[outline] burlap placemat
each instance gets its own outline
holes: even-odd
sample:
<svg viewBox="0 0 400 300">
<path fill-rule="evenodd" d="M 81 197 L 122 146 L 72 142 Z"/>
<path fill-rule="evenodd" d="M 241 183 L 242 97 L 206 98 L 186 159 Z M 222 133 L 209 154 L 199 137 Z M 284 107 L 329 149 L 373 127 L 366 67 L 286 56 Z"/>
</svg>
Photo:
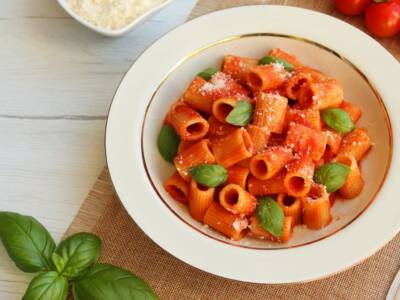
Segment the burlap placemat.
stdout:
<svg viewBox="0 0 400 300">
<path fill-rule="evenodd" d="M 105 168 L 93 187 L 67 232 L 66 235 L 81 231 L 88 231 L 99 235 L 103 241 L 103 253 L 100 261 L 111 263 L 130 270 L 144 279 L 155 289 L 162 299 L 314 299 L 384 299 L 390 286 L 391 282 L 400 266 L 400 235 L 396 236 L 390 243 L 369 259 L 349 270 L 325 279 L 303 284 L 275 285 L 250 284 L 221 278 L 201 271 L 182 262 L 167 253 L 148 238 L 133 221 L 122 206 L 114 191 L 107 168 Z M 269 1 L 241 0 L 200 0 L 191 14 L 191 18 L 216 10 L 240 5 L 259 4 L 280 4 L 296 6 L 317 10 L 346 20 L 363 30 L 362 18 L 346 18 L 335 11 L 330 0 L 289 0 L 285 1 L 273 0 Z M 400 46 L 397 39 L 389 39 L 379 41 L 400 60 Z"/>
</svg>

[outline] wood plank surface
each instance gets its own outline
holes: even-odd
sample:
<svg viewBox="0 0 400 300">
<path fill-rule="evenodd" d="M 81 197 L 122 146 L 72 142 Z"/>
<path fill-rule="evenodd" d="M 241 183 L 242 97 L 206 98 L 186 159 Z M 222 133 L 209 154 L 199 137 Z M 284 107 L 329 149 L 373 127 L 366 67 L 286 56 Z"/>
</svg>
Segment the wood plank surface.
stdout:
<svg viewBox="0 0 400 300">
<path fill-rule="evenodd" d="M 0 155 L 0 210 L 8 210 L 36 216 L 58 241 L 77 212 L 90 188 L 104 166 L 104 127 L 109 104 L 122 76 L 141 52 L 156 39 L 186 19 L 196 0 L 176 0 L 169 7 L 134 31 L 120 38 L 109 38 L 101 36 L 85 28 L 68 16 L 54 0 L 1 0 L 0 5 Z M 20 272 L 8 258 L 4 250 L 0 246 L 0 300 L 20 300 L 32 276 Z"/>
</svg>

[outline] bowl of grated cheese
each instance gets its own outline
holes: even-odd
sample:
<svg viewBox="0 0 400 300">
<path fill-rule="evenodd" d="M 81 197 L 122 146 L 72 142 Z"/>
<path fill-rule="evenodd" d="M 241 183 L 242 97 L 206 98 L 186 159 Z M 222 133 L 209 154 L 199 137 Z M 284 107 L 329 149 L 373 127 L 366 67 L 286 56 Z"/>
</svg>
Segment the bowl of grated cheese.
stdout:
<svg viewBox="0 0 400 300">
<path fill-rule="evenodd" d="M 154 15 L 173 1 L 171 0 L 58 0 L 59 4 L 66 12 L 80 23 L 98 33 L 108 36 L 112 36 L 114 37 L 123 35 Z"/>
</svg>

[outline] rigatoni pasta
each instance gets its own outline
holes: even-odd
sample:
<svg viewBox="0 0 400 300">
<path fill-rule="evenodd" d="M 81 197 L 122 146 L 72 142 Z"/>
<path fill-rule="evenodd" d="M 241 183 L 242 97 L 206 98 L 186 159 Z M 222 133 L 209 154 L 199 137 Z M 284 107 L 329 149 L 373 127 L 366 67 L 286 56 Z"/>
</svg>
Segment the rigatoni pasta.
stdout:
<svg viewBox="0 0 400 300">
<path fill-rule="evenodd" d="M 348 154 L 354 157 L 357 161 L 361 160 L 370 148 L 372 144 L 371 140 L 366 130 L 361 128 L 358 128 L 344 136 L 343 140 L 339 149 L 338 154 Z"/>
<path fill-rule="evenodd" d="M 357 197 L 361 193 L 364 186 L 364 180 L 363 178 L 357 162 L 353 155 L 346 154 L 342 154 L 335 157 L 333 161 L 341 163 L 349 167 L 350 171 L 344 184 L 339 190 L 338 192 L 340 196 L 346 199 L 351 199 Z"/>
<path fill-rule="evenodd" d="M 245 217 L 241 217 L 230 213 L 226 210 L 219 204 L 217 202 L 213 202 L 207 210 L 204 216 L 204 224 L 205 224 L 218 231 L 230 238 L 234 240 L 240 240 L 246 233 L 248 225 L 248 221 Z"/>
<path fill-rule="evenodd" d="M 302 216 L 304 224 L 311 229 L 320 229 L 324 227 L 330 223 L 332 219 L 330 208 L 331 208 L 328 191 L 327 193 L 325 186 L 318 184 L 313 184 L 308 195 L 302 197 L 302 202 L 303 212 Z"/>
<path fill-rule="evenodd" d="M 299 157 L 290 162 L 287 168 L 283 183 L 285 187 L 287 192 L 290 196 L 297 197 L 301 197 L 306 196 L 309 192 L 313 183 L 314 165 L 310 159 L 306 158 Z"/>
<path fill-rule="evenodd" d="M 303 225 L 312 230 L 318 230 L 332 223 L 332 206 L 335 200 L 356 198 L 362 191 L 364 183 L 359 164 L 373 144 L 366 129 L 357 128 L 355 124 L 361 116 L 361 108 L 351 102 L 343 100 L 344 92 L 340 83 L 333 77 L 304 65 L 293 55 L 277 48 L 265 52 L 266 56 L 256 58 L 228 55 L 224 57 L 221 70 L 210 68 L 201 71 L 194 77 L 181 98 L 171 106 L 166 116 L 157 142 L 161 155 L 168 161 L 174 163 L 175 171 L 164 183 L 164 187 L 171 198 L 188 207 L 191 217 L 235 241 L 247 236 L 282 243 L 288 242 L 292 236 L 294 227 Z"/>
<path fill-rule="evenodd" d="M 246 126 L 246 129 L 252 141 L 256 152 L 259 153 L 266 149 L 268 146 L 268 144 L 271 133 L 268 127 L 263 126 L 259 126 L 251 124 L 250 124 Z"/>
<path fill-rule="evenodd" d="M 255 66 L 250 68 L 247 74 L 247 83 L 253 90 L 258 91 L 265 91 L 276 88 L 282 85 L 285 81 L 287 77 L 287 72 L 281 64 L 275 64 L 263 65 Z"/>
<path fill-rule="evenodd" d="M 248 176 L 250 172 L 248 168 L 239 165 L 235 165 L 229 168 L 228 169 L 228 177 L 226 183 L 230 183 L 238 185 L 244 189 L 246 189 Z"/>
<path fill-rule="evenodd" d="M 195 219 L 199 221 L 203 221 L 204 214 L 205 214 L 208 208 L 212 203 L 214 198 L 215 188 L 207 187 L 203 186 L 192 179 L 190 184 L 188 200 L 189 209 L 191 216 Z"/>
<path fill-rule="evenodd" d="M 249 192 L 255 196 L 275 195 L 287 192 L 284 182 L 285 176 L 285 172 L 282 172 L 267 180 L 262 180 L 250 175 L 248 181 L 248 188 Z"/>
<path fill-rule="evenodd" d="M 301 107 L 308 108 L 312 108 L 320 110 L 327 109 L 325 108 L 339 107 L 343 100 L 343 89 L 336 80 L 332 79 L 333 80 L 326 80 L 322 81 L 312 82 L 300 91 L 299 96 L 299 103 Z"/>
<path fill-rule="evenodd" d="M 281 207 L 285 215 L 285 216 L 294 218 L 293 219 L 293 226 L 298 225 L 296 224 L 301 224 L 302 213 L 303 211 L 302 207 L 301 198 L 292 197 L 286 194 L 279 194 L 277 197 L 277 202 Z"/>
<path fill-rule="evenodd" d="M 203 139 L 198 142 L 184 150 L 175 157 L 174 162 L 176 169 L 179 173 L 181 177 L 187 181 L 191 180 L 190 179 L 190 168 L 198 165 L 204 163 L 211 163 L 215 162 L 215 158 L 210 148 L 210 141 L 207 139 Z"/>
<path fill-rule="evenodd" d="M 187 203 L 188 201 L 189 189 L 189 184 L 181 177 L 177 171 L 175 171 L 173 175 L 164 182 L 164 187 L 171 197 L 177 201 L 183 203 Z"/>
<path fill-rule="evenodd" d="M 253 116 L 253 120 L 252 124 L 262 127 L 266 127 L 270 132 L 279 134 L 282 133 L 285 120 L 288 103 L 288 99 L 284 97 L 277 94 L 265 93 L 261 93 L 256 96 L 255 101 L 255 108 Z"/>
<path fill-rule="evenodd" d="M 257 203 L 257 199 L 240 186 L 235 184 L 228 184 L 222 188 L 219 194 L 219 201 L 222 207 L 223 207 L 228 211 L 236 215 L 249 216 L 253 214 L 255 210 Z"/>
<path fill-rule="evenodd" d="M 184 105 L 178 105 L 173 107 L 169 113 L 168 121 L 175 129 L 178 134 L 182 140 L 187 141 L 191 141 L 198 140 L 202 138 L 207 134 L 209 127 L 208 122 L 195 110 L 188 106 Z"/>
<path fill-rule="evenodd" d="M 237 103 L 237 99 L 233 98 L 222 98 L 215 101 L 212 106 L 212 114 L 219 122 L 226 123 L 226 118 L 233 109 Z"/>
<path fill-rule="evenodd" d="M 255 151 L 253 143 L 247 131 L 243 128 L 237 128 L 234 132 L 227 136 L 223 138 L 211 147 L 217 162 L 227 168 L 236 164 L 237 163 L 254 155 Z"/>
<path fill-rule="evenodd" d="M 209 81 L 199 76 L 195 77 L 186 90 L 183 96 L 184 101 L 190 106 L 199 111 L 206 113 L 210 113 L 214 101 L 221 98 L 230 97 L 242 98 L 248 96 L 248 91 L 231 77 L 229 75 L 222 72 L 216 72 Z"/>
<path fill-rule="evenodd" d="M 229 75 L 240 83 L 244 84 L 246 83 L 247 75 L 250 69 L 258 64 L 258 60 L 253 58 L 249 58 L 231 55 L 225 55 L 222 67 L 222 72 Z"/>
<path fill-rule="evenodd" d="M 250 170 L 253 176 L 259 179 L 266 180 L 274 176 L 281 171 L 292 158 L 292 150 L 286 147 L 278 146 L 272 146 L 267 149 L 263 152 L 251 158 L 250 163 Z"/>
<path fill-rule="evenodd" d="M 285 145 L 290 148 L 292 148 L 294 152 L 304 157 L 308 157 L 315 162 L 319 161 L 322 157 L 325 151 L 327 142 L 327 137 L 323 133 L 300 124 L 296 123 L 291 123 L 290 122 L 285 141 Z"/>
</svg>

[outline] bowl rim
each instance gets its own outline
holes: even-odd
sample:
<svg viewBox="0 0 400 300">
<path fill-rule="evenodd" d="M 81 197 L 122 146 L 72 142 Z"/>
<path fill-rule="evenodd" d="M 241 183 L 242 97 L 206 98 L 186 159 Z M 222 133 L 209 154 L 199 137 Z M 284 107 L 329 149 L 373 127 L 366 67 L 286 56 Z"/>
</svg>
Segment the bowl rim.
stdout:
<svg viewBox="0 0 400 300">
<path fill-rule="evenodd" d="M 75 12 L 68 3 L 68 0 L 57 0 L 60 6 L 73 18 L 81 24 L 90 29 L 94 31 L 103 35 L 111 37 L 115 37 L 123 35 L 141 23 L 148 18 L 173 2 L 175 0 L 166 0 L 162 3 L 156 6 L 151 9 L 140 15 L 136 18 L 132 20 L 132 22 L 120 28 L 115 30 L 96 26 L 85 19 Z"/>
<path fill-rule="evenodd" d="M 299 35 L 319 43 L 342 54 L 362 70 L 368 68 L 367 76 L 373 83 L 378 82 L 377 88 L 385 102 L 392 123 L 393 135 L 393 154 L 398 148 L 397 134 L 400 122 L 390 116 L 399 109 L 399 105 L 389 99 L 400 97 L 400 93 L 393 77 L 385 81 L 378 79 L 384 68 L 395 74 L 400 74 L 399 65 L 389 52 L 366 34 L 344 22 L 324 14 L 300 8 L 270 5 L 259 5 L 232 8 L 204 15 L 174 29 L 148 48 L 131 67 L 124 77 L 115 95 L 110 109 L 106 127 L 106 157 L 113 183 L 122 203 L 138 225 L 148 236 L 165 250 L 186 263 L 213 274 L 242 281 L 261 283 L 281 283 L 304 282 L 324 277 L 344 270 L 360 262 L 377 251 L 399 231 L 400 220 L 385 218 L 386 225 L 377 226 L 373 238 L 365 239 L 353 246 L 351 254 L 344 251 L 338 253 L 337 261 L 324 264 L 327 255 L 318 251 L 343 240 L 351 245 L 353 233 L 361 229 L 360 224 L 365 224 L 368 219 L 378 220 L 385 208 L 380 200 L 373 203 L 374 209 L 369 209 L 353 224 L 330 238 L 306 247 L 283 249 L 276 251 L 268 251 L 268 258 L 250 249 L 245 250 L 225 245 L 218 245 L 202 237 L 194 237 L 192 229 L 182 228 L 176 223 L 177 216 L 166 214 L 159 224 L 149 224 L 143 213 L 132 208 L 132 204 L 138 208 L 138 204 L 131 201 L 132 181 L 129 187 L 122 170 L 128 163 L 142 164 L 136 160 L 141 154 L 134 148 L 131 157 L 123 156 L 127 160 L 121 163 L 121 150 L 117 144 L 121 122 L 128 124 L 127 120 L 118 115 L 123 112 L 121 104 L 129 88 L 126 84 L 128 77 L 133 76 L 138 69 L 143 68 L 159 48 L 175 38 L 187 34 L 195 29 L 200 32 L 199 28 L 222 19 L 231 21 L 238 12 L 251 23 L 241 28 L 234 26 L 223 29 L 226 31 L 239 30 L 236 34 L 258 32 L 261 25 L 254 16 L 268 15 L 272 21 L 276 17 L 293 17 L 297 22 L 299 18 L 317 24 L 325 29 L 343 30 L 343 36 L 370 48 L 368 53 L 379 56 L 381 65 L 371 73 L 371 68 L 366 65 L 366 53 L 355 56 L 352 49 L 338 38 L 321 34 L 316 26 L 306 29 L 298 26 L 284 28 L 276 22 L 272 26 L 271 32 Z M 256 265 L 261 258 L 267 263 L 288 258 L 292 259 L 300 255 L 307 258 L 308 262 L 315 260 L 313 264 L 304 265 L 303 260 L 299 264 L 310 268 L 291 274 L 286 266 L 281 273 L 270 274 Z M 189 254 L 178 247 L 179 243 L 173 243 L 156 230 L 162 229 L 165 224 L 173 225 L 182 235 L 174 239 L 191 238 L 191 250 L 196 251 L 195 246 L 207 247 L 211 262 L 199 256 Z M 390 189 L 395 188 L 395 173 L 399 174 L 399 158 L 394 155 L 386 181 L 379 196 L 389 202 Z M 240 270 L 229 265 L 229 259 L 239 258 L 247 263 L 252 262 L 256 269 L 249 269 L 242 262 Z M 221 34 L 221 29 L 212 32 L 212 39 Z M 136 120 L 131 130 L 138 133 L 138 125 Z M 140 176 L 136 176 L 139 185 L 146 184 Z M 152 194 L 147 186 L 143 186 L 144 192 Z M 147 94 L 151 93 L 151 88 L 142 88 Z M 201 45 L 204 41 L 200 38 L 196 43 Z M 217 262 L 215 254 L 220 254 Z M 153 208 L 160 209 L 156 203 Z M 139 166 L 138 173 L 143 170 Z M 194 43 L 189 43 L 188 48 Z"/>
</svg>

